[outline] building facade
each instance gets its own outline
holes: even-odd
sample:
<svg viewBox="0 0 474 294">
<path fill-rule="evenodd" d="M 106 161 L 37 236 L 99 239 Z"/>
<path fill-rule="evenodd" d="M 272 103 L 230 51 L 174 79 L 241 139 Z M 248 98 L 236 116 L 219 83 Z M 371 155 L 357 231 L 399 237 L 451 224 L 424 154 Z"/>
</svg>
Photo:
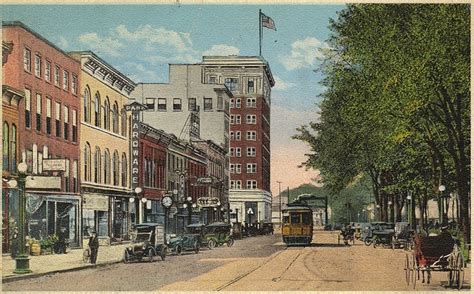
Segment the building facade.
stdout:
<svg viewBox="0 0 474 294">
<path fill-rule="evenodd" d="M 230 190 L 229 199 L 232 212 L 232 222 L 237 220 L 247 223 L 271 220 L 270 161 L 270 119 L 271 89 L 275 83 L 269 65 L 262 57 L 232 56 L 204 56 L 201 64 L 202 68 L 204 81 L 209 83 L 224 84 L 232 92 L 233 96 L 230 101 Z M 239 216 L 235 215 L 238 210 Z"/>
<path fill-rule="evenodd" d="M 229 139 L 229 100 L 232 95 L 224 85 L 210 84 L 203 80 L 201 66 L 191 64 L 170 64 L 169 69 L 169 83 L 139 83 L 132 95 L 140 103 L 147 105 L 148 109 L 142 113 L 143 121 L 151 126 L 176 135 L 180 139 L 187 141 L 191 139 L 198 139 L 211 140 L 227 150 Z"/>
<path fill-rule="evenodd" d="M 130 201 L 134 196 L 131 189 L 130 180 L 130 114 L 125 111 L 125 107 L 129 102 L 129 96 L 136 84 L 92 52 L 85 51 L 68 53 L 79 62 L 81 66 L 80 76 L 81 80 L 80 103 L 82 113 L 80 117 L 81 133 L 80 137 L 81 147 L 81 163 L 80 173 L 81 179 L 83 208 L 82 212 L 83 226 L 82 231 L 84 240 L 87 240 L 91 232 L 95 230 L 104 245 L 129 239 L 129 234 L 132 224 L 137 222 L 136 213 L 136 203 Z"/>
<path fill-rule="evenodd" d="M 19 161 L 27 162 L 29 176 L 26 183 L 27 207 L 27 234 L 33 239 L 41 239 L 65 229 L 72 246 L 80 246 L 80 186 L 78 171 L 80 163 L 79 150 L 80 125 L 78 121 L 80 114 L 79 76 L 80 72 L 80 64 L 50 42 L 20 22 L 3 22 L 3 41 L 14 45 L 3 68 L 4 98 L 10 99 L 8 107 L 3 108 L 11 120 L 9 126 L 9 147 L 12 152 L 19 152 L 9 157 L 7 170 L 14 172 Z M 8 195 L 10 204 L 16 202 L 15 195 Z M 50 159 L 55 159 L 59 166 L 52 167 Z M 23 99 L 14 98 L 23 95 Z M 17 114 L 18 118 L 12 118 Z"/>
</svg>

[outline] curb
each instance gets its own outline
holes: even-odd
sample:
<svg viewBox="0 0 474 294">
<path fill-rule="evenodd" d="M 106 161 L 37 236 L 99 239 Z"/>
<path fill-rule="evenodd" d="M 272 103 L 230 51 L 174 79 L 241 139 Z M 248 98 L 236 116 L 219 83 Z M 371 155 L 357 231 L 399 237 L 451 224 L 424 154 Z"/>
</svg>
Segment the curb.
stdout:
<svg viewBox="0 0 474 294">
<path fill-rule="evenodd" d="M 6 283 L 33 278 L 60 273 L 70 272 L 82 270 L 86 269 L 102 267 L 122 262 L 122 260 L 114 260 L 116 261 L 111 261 L 97 264 L 93 265 L 94 264 L 88 264 L 88 265 L 70 268 L 57 270 L 53 270 L 48 272 L 38 273 L 33 273 L 21 275 L 18 275 L 2 277 L 2 283 Z"/>
</svg>

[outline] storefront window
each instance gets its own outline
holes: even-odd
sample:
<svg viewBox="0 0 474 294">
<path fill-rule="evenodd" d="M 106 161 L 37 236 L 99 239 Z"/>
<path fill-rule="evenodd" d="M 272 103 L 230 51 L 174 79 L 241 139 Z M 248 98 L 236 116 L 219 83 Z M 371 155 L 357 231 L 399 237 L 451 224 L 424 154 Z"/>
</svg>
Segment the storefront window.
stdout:
<svg viewBox="0 0 474 294">
<path fill-rule="evenodd" d="M 83 212 L 83 236 L 86 238 L 90 237 L 92 232 L 96 230 L 95 219 L 95 212 L 94 210 L 84 209 Z"/>
<path fill-rule="evenodd" d="M 97 230 L 98 236 L 108 236 L 108 212 L 106 211 L 98 211 L 98 232 Z"/>
</svg>

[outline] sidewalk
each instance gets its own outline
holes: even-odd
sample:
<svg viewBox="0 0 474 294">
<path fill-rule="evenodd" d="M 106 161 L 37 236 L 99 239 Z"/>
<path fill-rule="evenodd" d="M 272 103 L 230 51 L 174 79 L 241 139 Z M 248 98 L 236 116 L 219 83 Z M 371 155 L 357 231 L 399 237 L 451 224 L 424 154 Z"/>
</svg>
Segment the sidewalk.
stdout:
<svg viewBox="0 0 474 294">
<path fill-rule="evenodd" d="M 75 249 L 69 250 L 67 254 L 58 254 L 34 256 L 30 256 L 29 266 L 33 273 L 25 274 L 17 274 L 13 273 L 15 266 L 15 260 L 9 255 L 2 255 L 2 282 L 6 282 L 50 274 L 101 266 L 121 262 L 123 257 L 124 249 L 129 244 L 119 244 L 121 245 L 103 246 L 99 247 L 98 257 L 96 265 L 83 262 L 83 249 Z"/>
</svg>

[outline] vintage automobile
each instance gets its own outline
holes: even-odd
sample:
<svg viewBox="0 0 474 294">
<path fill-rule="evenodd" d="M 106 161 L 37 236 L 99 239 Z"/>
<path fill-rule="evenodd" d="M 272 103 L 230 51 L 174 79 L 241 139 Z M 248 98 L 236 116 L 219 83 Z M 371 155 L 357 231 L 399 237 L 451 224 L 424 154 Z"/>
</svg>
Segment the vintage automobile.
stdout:
<svg viewBox="0 0 474 294">
<path fill-rule="evenodd" d="M 206 233 L 204 237 L 207 241 L 207 245 L 209 249 L 213 249 L 214 247 L 224 245 L 222 244 L 227 244 L 228 247 L 231 247 L 233 245 L 234 241 L 233 237 L 231 233 L 231 225 L 226 223 L 220 222 L 216 222 L 210 224 L 206 226 Z"/>
<path fill-rule="evenodd" d="M 125 249 L 123 261 L 127 263 L 137 259 L 137 261 L 146 260 L 153 263 L 155 256 L 160 256 L 162 260 L 165 260 L 167 249 L 164 239 L 164 227 L 162 224 L 154 223 L 144 223 L 136 225 L 133 235 L 132 243 Z"/>
<path fill-rule="evenodd" d="M 195 223 L 187 226 L 186 229 L 187 234 L 199 236 L 200 243 L 200 247 L 207 247 L 208 245 L 208 240 L 205 238 L 207 230 L 206 229 L 206 225 L 201 223 Z"/>
<path fill-rule="evenodd" d="M 182 251 L 194 251 L 196 254 L 199 253 L 200 248 L 201 244 L 201 235 L 199 234 L 185 233 L 170 239 L 169 243 L 168 244 L 168 248 L 177 255 L 181 255 Z"/>
</svg>

